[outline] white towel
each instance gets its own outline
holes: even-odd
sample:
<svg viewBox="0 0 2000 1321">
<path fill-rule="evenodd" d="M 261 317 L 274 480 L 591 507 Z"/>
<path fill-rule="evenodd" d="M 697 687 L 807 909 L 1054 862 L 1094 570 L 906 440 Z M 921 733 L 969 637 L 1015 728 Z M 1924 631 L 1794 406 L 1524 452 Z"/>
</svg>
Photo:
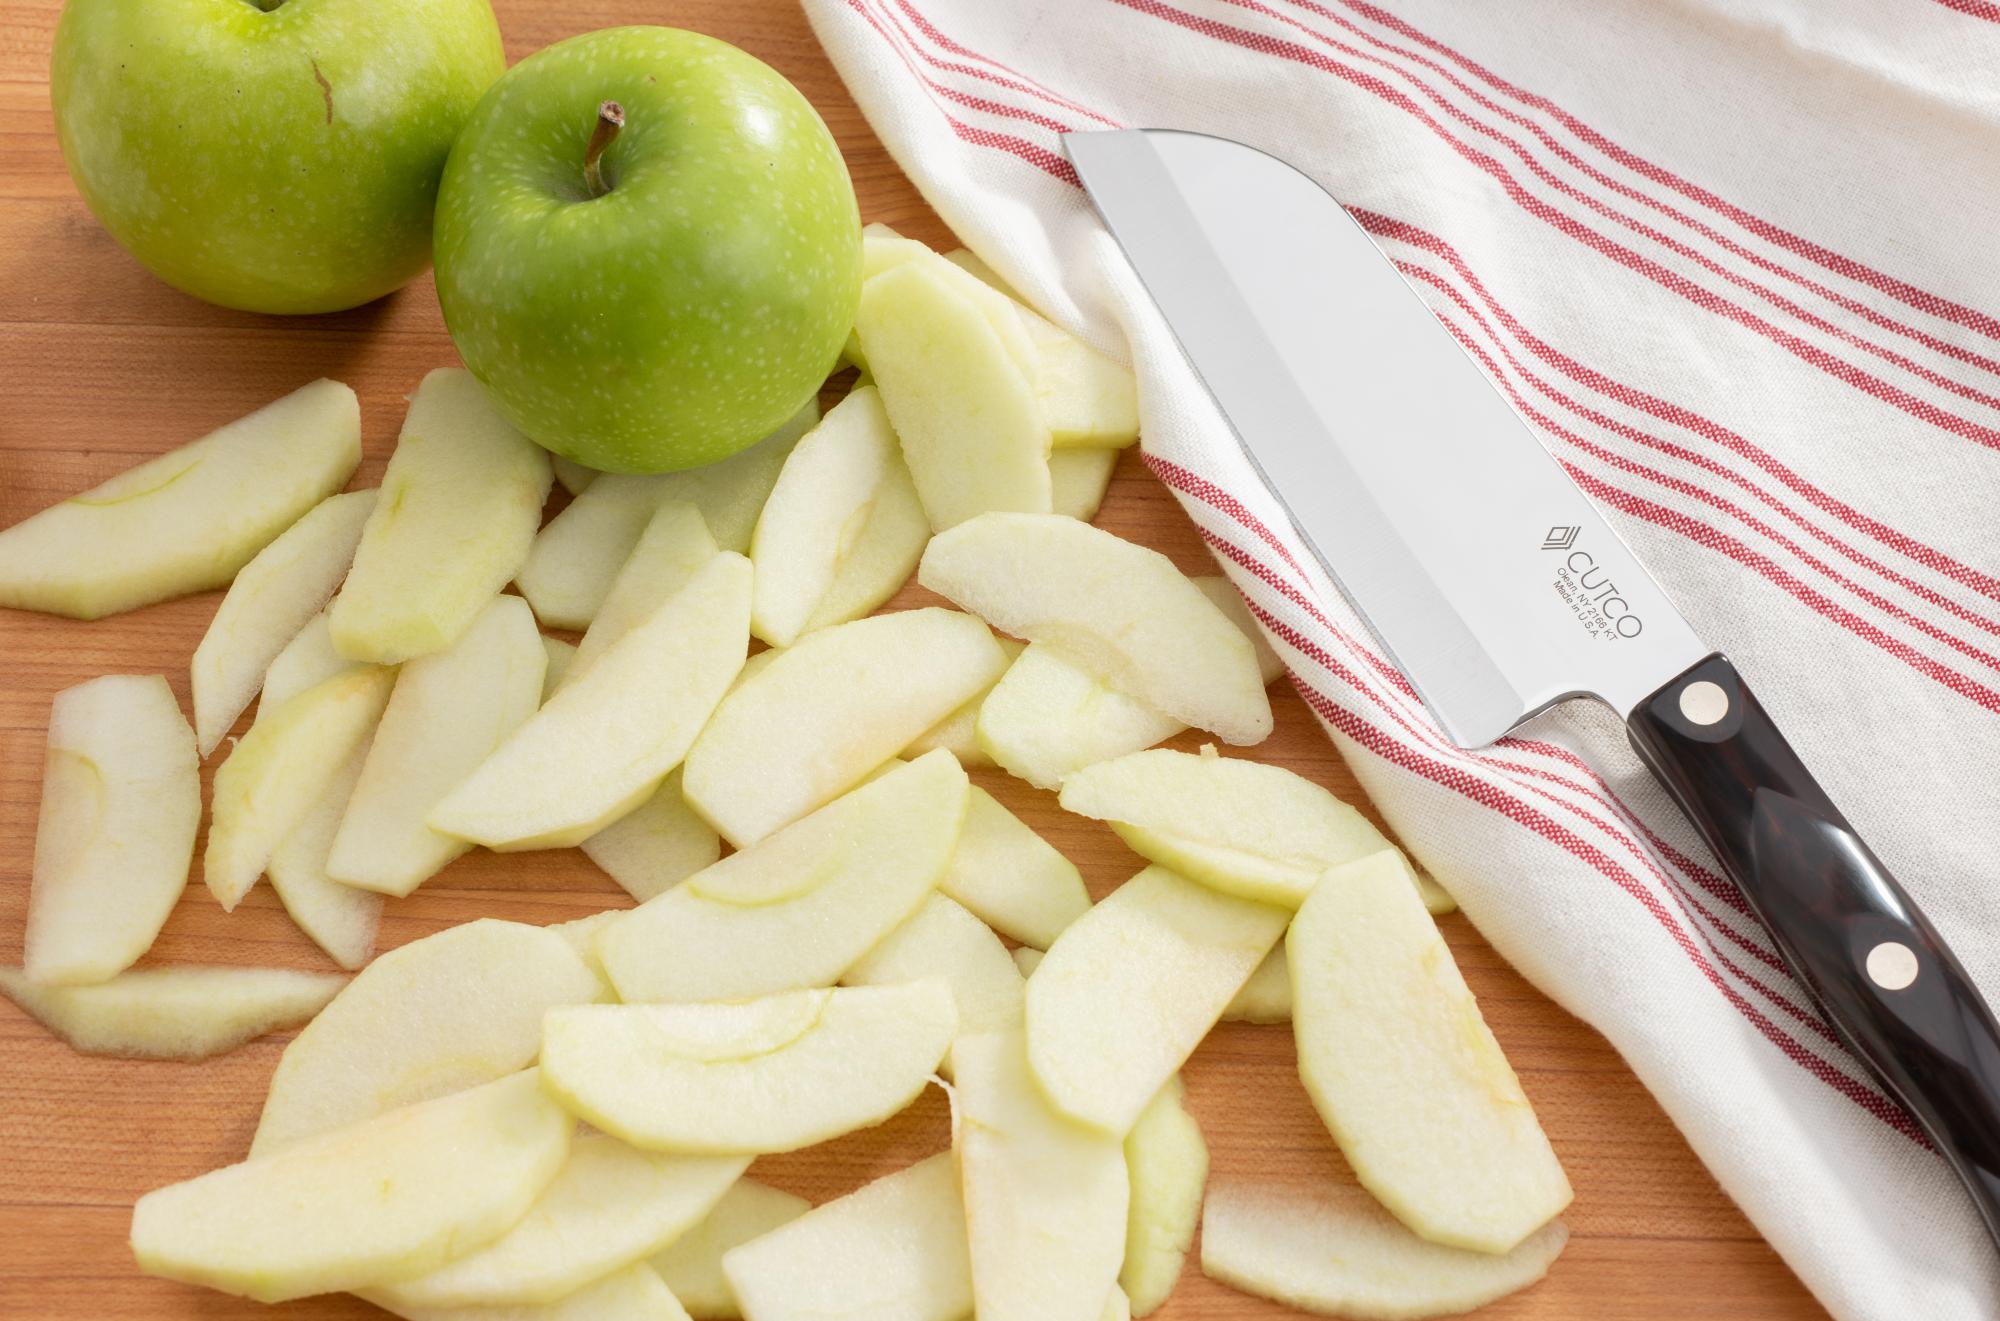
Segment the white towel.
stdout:
<svg viewBox="0 0 2000 1321">
<path fill-rule="evenodd" d="M 1989 1321 L 2000 1314 L 2000 1262 L 1949 1170 L 1829 1032 L 1683 819 L 1638 765 L 1611 713 L 1574 704 L 1481 754 L 1452 748 L 1289 532 L 1078 189 L 1056 141 L 1060 131 L 1111 126 L 1183 127 L 1235 137 L 1301 166 L 1361 217 L 1663 582 L 1707 641 L 1730 654 L 1850 818 L 1927 911 L 1989 996 L 2000 993 L 2000 328 L 2000 7 L 1985 0 L 1395 0 L 805 0 L 817 32 L 883 141 L 956 233 L 1042 309 L 1139 370 L 1146 460 L 1175 492 L 1278 643 L 1297 683 L 1384 814 L 1508 960 L 1617 1045 L 1725 1186 L 1828 1307 L 1843 1318 Z"/>
</svg>

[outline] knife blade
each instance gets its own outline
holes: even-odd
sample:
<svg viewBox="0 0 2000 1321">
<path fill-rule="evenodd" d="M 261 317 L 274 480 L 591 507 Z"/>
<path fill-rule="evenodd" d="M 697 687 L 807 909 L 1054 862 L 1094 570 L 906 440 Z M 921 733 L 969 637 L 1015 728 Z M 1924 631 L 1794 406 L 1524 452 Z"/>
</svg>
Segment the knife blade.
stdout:
<svg viewBox="0 0 2000 1321">
<path fill-rule="evenodd" d="M 1086 190 L 1248 456 L 1306 544 L 1455 743 L 1477 749 L 1561 700 L 1589 696 L 1617 710 L 1638 753 L 1690 818 L 1850 1046 L 1917 1118 L 1959 1175 L 1996 1244 L 2000 1244 L 2000 1025 L 1945 943 L 1820 787 L 1730 662 L 1704 644 L 1649 573 L 1358 224 L 1314 180 L 1268 154 L 1229 140 L 1171 129 L 1068 133 L 1062 142 Z"/>
</svg>

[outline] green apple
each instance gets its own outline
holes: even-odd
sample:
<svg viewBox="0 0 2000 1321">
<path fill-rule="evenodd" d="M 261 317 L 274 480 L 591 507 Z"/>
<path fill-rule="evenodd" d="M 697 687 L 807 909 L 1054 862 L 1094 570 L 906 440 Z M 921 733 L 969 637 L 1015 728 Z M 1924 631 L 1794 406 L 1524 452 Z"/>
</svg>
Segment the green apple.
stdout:
<svg viewBox="0 0 2000 1321">
<path fill-rule="evenodd" d="M 500 35 L 488 0 L 418 0 L 387 6 L 364 0 L 72 0 L 63 8 L 54 43 L 50 86 L 60 147 L 85 202 L 121 245 L 168 284 L 222 306 L 269 313 L 317 313 L 355 306 L 385 295 L 421 271 L 429 259 L 433 202 L 450 147 L 483 92 L 505 67 Z"/>
<path fill-rule="evenodd" d="M 625 27 L 570 38 L 529 57 L 502 78 L 482 101 L 452 152 L 439 192 L 436 229 L 438 291 L 446 321 L 462 357 L 522 431 L 556 452 L 606 472 L 661 472 L 714 462 L 769 434 L 816 394 L 853 324 L 862 272 L 857 202 L 837 146 L 813 108 L 782 76 L 747 54 L 699 34 L 659 27 Z"/>
</svg>

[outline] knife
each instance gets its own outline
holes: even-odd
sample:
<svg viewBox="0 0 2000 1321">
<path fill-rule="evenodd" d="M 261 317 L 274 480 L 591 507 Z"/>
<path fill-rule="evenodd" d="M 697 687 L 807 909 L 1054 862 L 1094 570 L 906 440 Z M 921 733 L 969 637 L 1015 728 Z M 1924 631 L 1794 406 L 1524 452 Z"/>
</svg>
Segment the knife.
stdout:
<svg viewBox="0 0 2000 1321">
<path fill-rule="evenodd" d="M 2000 1026 L 1949 948 L 1816 782 L 1729 660 L 1706 643 L 1366 234 L 1316 182 L 1276 158 L 1233 141 L 1183 131 L 1123 130 L 1065 134 L 1064 146 L 1089 195 L 1257 469 L 1305 541 L 1456 745 L 1478 749 L 1561 700 L 1590 696 L 1617 710 L 1640 757 L 1689 817 L 1843 1038 L 1915 1117 L 1964 1182 L 1990 1234 L 2000 1245 Z"/>
</svg>

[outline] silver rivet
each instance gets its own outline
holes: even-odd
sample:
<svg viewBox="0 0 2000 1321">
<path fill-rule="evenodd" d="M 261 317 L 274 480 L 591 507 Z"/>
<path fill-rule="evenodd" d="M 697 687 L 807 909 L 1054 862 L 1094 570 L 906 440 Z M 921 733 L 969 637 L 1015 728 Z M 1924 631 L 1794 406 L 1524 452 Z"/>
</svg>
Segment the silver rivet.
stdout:
<svg viewBox="0 0 2000 1321">
<path fill-rule="evenodd" d="M 1865 965 L 1867 974 L 1874 983 L 1885 990 L 1901 990 L 1911 985 L 1917 978 L 1920 968 L 1918 957 L 1909 946 L 1896 941 L 1887 941 L 1875 945 L 1866 956 Z"/>
<path fill-rule="evenodd" d="M 1689 685 L 1680 693 L 1679 708 L 1684 717 L 1692 723 L 1702 726 L 1715 725 L 1729 712 L 1729 699 L 1724 689 L 1712 681 L 1702 680 Z"/>
</svg>

